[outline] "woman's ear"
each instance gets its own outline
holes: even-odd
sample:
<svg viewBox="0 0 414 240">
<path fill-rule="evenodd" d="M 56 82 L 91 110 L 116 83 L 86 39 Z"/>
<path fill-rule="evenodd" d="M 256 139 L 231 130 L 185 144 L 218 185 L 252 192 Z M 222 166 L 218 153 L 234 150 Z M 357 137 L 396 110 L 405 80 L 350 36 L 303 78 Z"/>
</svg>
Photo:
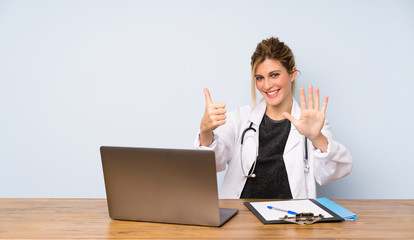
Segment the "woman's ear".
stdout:
<svg viewBox="0 0 414 240">
<path fill-rule="evenodd" d="M 296 78 L 297 74 L 297 70 L 296 67 L 293 67 L 292 70 L 291 75 L 290 73 L 291 82 L 293 82 Z"/>
</svg>

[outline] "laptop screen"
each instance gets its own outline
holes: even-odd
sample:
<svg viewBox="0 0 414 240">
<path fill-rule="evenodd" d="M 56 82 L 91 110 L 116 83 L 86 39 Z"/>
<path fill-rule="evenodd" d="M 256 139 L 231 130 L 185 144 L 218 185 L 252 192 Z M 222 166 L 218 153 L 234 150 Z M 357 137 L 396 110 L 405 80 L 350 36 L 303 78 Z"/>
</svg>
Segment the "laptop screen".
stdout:
<svg viewBox="0 0 414 240">
<path fill-rule="evenodd" d="M 112 147 L 101 147 L 101 154 L 109 212 L 111 219 L 159 222 L 216 226 L 220 225 L 220 218 L 218 200 L 216 171 L 214 155 L 214 151 L 204 150 L 174 149 L 140 148 Z"/>
</svg>

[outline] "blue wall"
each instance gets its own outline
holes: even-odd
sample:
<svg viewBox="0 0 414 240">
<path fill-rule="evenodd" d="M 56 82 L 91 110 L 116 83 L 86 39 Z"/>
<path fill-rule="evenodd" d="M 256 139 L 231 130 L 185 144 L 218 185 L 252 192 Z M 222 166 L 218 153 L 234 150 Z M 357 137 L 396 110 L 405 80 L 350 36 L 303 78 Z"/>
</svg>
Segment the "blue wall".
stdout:
<svg viewBox="0 0 414 240">
<path fill-rule="evenodd" d="M 321 88 L 321 94 L 330 96 L 327 112 L 336 139 L 348 147 L 354 157 L 354 169 L 348 177 L 319 188 L 319 195 L 334 198 L 414 198 L 414 179 L 413 134 L 414 101 L 411 93 L 414 88 L 414 1 L 168 1 L 0 1 L 0 197 L 104 197 L 105 193 L 98 146 L 107 145 L 191 148 L 204 110 L 203 87 L 209 87 L 213 100 L 226 102 L 228 110 L 250 103 L 250 57 L 259 41 L 270 36 L 277 36 L 291 47 L 297 59 L 297 66 L 302 74 L 297 80 L 298 88 L 312 84 Z M 219 174 L 218 178 L 220 182 L 224 174 Z"/>
</svg>

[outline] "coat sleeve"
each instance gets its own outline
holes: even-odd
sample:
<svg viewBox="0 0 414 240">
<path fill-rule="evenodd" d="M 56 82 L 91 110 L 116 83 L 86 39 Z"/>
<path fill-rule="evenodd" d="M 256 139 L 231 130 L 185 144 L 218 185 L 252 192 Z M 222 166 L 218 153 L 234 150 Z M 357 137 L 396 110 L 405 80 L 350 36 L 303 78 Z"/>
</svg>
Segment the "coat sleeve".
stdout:
<svg viewBox="0 0 414 240">
<path fill-rule="evenodd" d="M 215 153 L 217 173 L 225 170 L 227 165 L 231 159 L 235 149 L 238 136 L 238 128 L 240 120 L 239 114 L 239 110 L 238 110 L 227 113 L 226 124 L 219 127 L 213 131 L 214 135 L 212 144 L 208 147 L 200 146 L 199 134 L 197 135 L 195 143 L 195 149 L 204 149 L 213 150 Z"/>
<path fill-rule="evenodd" d="M 322 134 L 328 139 L 328 148 L 326 153 L 322 153 L 319 149 L 315 149 L 311 143 L 308 143 L 312 146 L 313 152 L 313 159 L 314 173 L 315 179 L 320 185 L 324 185 L 329 183 L 335 180 L 346 176 L 350 173 L 352 169 L 353 163 L 352 157 L 349 151 L 340 143 L 334 140 L 330 127 L 326 119 L 324 126 L 322 130 Z"/>
</svg>

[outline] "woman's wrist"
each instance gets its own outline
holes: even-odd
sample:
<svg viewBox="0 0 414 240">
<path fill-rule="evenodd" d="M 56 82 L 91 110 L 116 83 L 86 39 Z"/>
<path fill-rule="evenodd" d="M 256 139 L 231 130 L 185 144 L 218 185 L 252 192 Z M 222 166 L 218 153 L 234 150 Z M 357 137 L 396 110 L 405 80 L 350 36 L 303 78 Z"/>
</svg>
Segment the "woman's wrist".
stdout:
<svg viewBox="0 0 414 240">
<path fill-rule="evenodd" d="M 314 147 L 318 149 L 322 152 L 327 152 L 328 146 L 328 141 L 326 137 L 321 133 L 318 136 L 310 138 L 308 138 L 312 143 Z"/>
<path fill-rule="evenodd" d="M 200 142 L 200 146 L 204 146 L 209 147 L 212 143 L 214 139 L 214 136 L 213 131 L 200 131 L 199 138 Z"/>
</svg>

